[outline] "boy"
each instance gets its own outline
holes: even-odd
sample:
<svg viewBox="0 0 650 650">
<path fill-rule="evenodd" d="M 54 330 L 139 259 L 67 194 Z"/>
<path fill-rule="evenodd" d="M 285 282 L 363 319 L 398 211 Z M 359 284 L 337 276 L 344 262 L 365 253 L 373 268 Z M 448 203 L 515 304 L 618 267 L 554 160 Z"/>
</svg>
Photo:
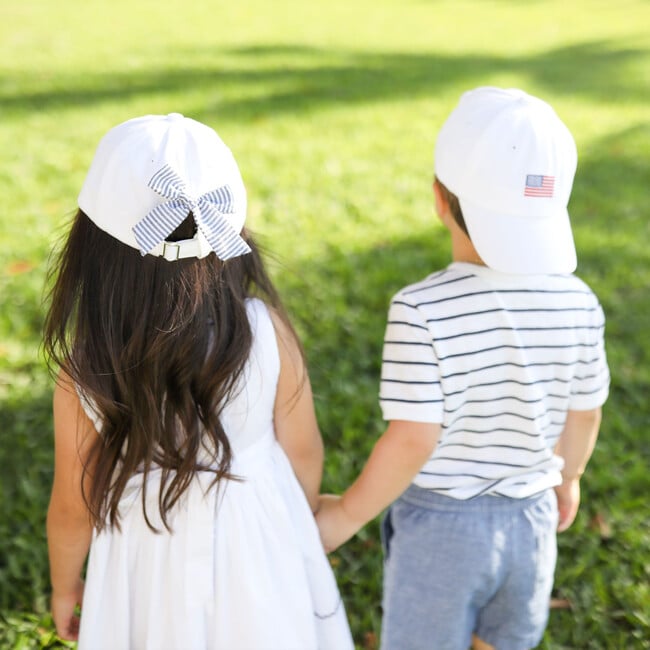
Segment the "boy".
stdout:
<svg viewBox="0 0 650 650">
<path fill-rule="evenodd" d="M 436 143 L 434 192 L 436 211 L 451 235 L 453 261 L 447 268 L 401 290 L 391 302 L 384 344 L 380 402 L 388 427 L 375 446 L 362 473 L 342 497 L 323 496 L 317 517 L 326 549 L 333 550 L 396 499 L 383 522 L 385 553 L 383 647 L 388 650 L 466 650 L 472 642 L 475 648 L 522 650 L 538 645 L 546 625 L 556 557 L 556 533 L 571 526 L 579 505 L 579 481 L 595 444 L 609 380 L 603 340 L 604 317 L 594 293 L 574 275 L 576 256 L 567 210 L 577 159 L 574 139 L 549 105 L 516 89 L 479 88 L 464 94 L 443 126 Z"/>
</svg>

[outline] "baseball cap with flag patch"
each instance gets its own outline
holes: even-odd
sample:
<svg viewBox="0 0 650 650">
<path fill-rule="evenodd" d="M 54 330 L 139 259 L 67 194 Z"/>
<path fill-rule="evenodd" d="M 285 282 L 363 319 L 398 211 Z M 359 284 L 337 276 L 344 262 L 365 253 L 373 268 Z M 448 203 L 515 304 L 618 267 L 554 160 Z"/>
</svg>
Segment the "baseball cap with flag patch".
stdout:
<svg viewBox="0 0 650 650">
<path fill-rule="evenodd" d="M 78 198 L 79 207 L 97 226 L 115 238 L 145 254 L 161 256 L 170 261 L 189 257 L 202 258 L 214 251 L 219 258 L 224 260 L 250 252 L 250 248 L 240 235 L 246 216 L 246 191 L 236 162 L 230 150 L 212 128 L 177 113 L 167 115 L 149 115 L 128 120 L 112 128 L 100 142 Z M 196 221 L 197 231 L 192 239 L 171 242 L 166 239 L 191 213 Z"/>
<path fill-rule="evenodd" d="M 570 132 L 549 104 L 520 90 L 482 87 L 464 93 L 438 133 L 434 155 L 436 176 L 458 199 L 472 243 L 486 264 L 499 271 L 516 274 L 569 273 L 576 269 L 576 253 L 567 208 L 577 164 L 577 154 L 575 142 Z"/>
</svg>

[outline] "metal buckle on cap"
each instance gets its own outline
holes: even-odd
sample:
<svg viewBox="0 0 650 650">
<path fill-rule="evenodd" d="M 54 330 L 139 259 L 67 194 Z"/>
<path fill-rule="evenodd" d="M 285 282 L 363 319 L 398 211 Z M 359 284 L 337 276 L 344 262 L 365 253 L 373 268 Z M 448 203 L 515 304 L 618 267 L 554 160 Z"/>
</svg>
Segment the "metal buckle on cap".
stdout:
<svg viewBox="0 0 650 650">
<path fill-rule="evenodd" d="M 150 253 L 162 257 L 168 261 L 175 261 L 180 259 L 193 258 L 199 258 L 205 255 L 201 255 L 201 245 L 196 235 L 193 239 L 181 240 L 174 242 L 163 241 Z"/>
<path fill-rule="evenodd" d="M 176 243 L 164 241 L 163 244 L 163 249 L 161 255 L 164 258 L 169 261 L 175 261 L 180 259 L 180 246 Z"/>
</svg>

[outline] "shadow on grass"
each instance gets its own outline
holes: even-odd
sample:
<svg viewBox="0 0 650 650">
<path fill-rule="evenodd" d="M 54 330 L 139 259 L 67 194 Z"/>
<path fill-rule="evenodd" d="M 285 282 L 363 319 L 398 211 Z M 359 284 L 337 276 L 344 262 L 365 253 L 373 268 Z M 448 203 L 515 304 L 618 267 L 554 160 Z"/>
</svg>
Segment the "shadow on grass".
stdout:
<svg viewBox="0 0 650 650">
<path fill-rule="evenodd" d="M 45 530 L 45 518 L 53 471 L 53 444 L 51 414 L 51 392 L 35 393 L 27 389 L 19 395 L 3 401 L 0 410 L 0 429 L 3 435 L 0 469 L 0 497 L 2 512 L 0 519 L 0 611 L 12 610 L 45 611 L 49 582 Z"/>
<path fill-rule="evenodd" d="M 650 240 L 650 211 L 647 200 L 647 186 L 650 175 L 650 124 L 631 127 L 610 135 L 594 144 L 580 163 L 571 206 L 579 247 L 579 273 L 589 281 L 600 298 L 607 317 L 606 342 L 612 381 L 609 400 L 605 406 L 601 439 L 594 455 L 594 462 L 601 471 L 599 501 L 612 509 L 635 510 L 642 494 L 650 493 L 650 477 L 645 469 L 650 463 L 650 442 L 647 435 L 650 412 L 647 396 L 650 392 L 650 257 L 646 243 Z"/>
<path fill-rule="evenodd" d="M 570 209 L 579 248 L 579 273 L 584 273 L 599 291 L 609 322 L 608 333 L 617 339 L 624 340 L 634 351 L 631 357 L 644 368 L 650 364 L 650 296 L 647 291 L 650 281 L 650 256 L 647 245 L 650 235 L 650 211 L 647 200 L 647 186 L 650 175 L 650 124 L 633 126 L 621 132 L 612 134 L 594 144 L 579 163 Z"/>
<path fill-rule="evenodd" d="M 297 262 L 297 273 L 282 275 L 279 283 L 303 340 L 310 365 L 310 375 L 315 388 L 319 416 L 325 437 L 330 446 L 345 445 L 346 430 L 377 429 L 378 408 L 377 397 L 384 329 L 390 299 L 403 286 L 421 279 L 446 264 L 449 258 L 447 237 L 444 229 L 432 227 L 429 233 L 418 233 L 397 241 L 387 241 L 368 250 L 351 253 L 332 246 L 321 259 Z"/>
<path fill-rule="evenodd" d="M 147 95 L 209 88 L 214 92 L 215 104 L 208 107 L 207 113 L 218 112 L 221 119 L 251 120 L 267 114 L 308 112 L 330 106 L 381 101 L 389 99 L 434 96 L 450 84 L 470 87 L 484 82 L 492 74 L 517 73 L 552 92 L 585 96 L 594 101 L 647 101 L 650 97 L 649 88 L 627 70 L 647 51 L 622 47 L 615 42 L 595 41 L 589 43 L 549 50 L 536 55 L 511 57 L 477 54 L 451 55 L 433 52 L 428 54 L 382 53 L 319 49 L 296 45 L 272 45 L 226 50 L 192 50 L 186 54 L 203 61 L 209 56 L 210 63 L 199 68 L 165 67 L 126 72 L 55 77 L 50 83 L 55 87 L 41 90 L 48 80 L 34 80 L 35 90 L 0 95 L 5 115 L 23 115 L 27 112 L 70 108 Z M 5 74 L 5 87 L 30 86 L 30 80 L 21 79 L 20 85 Z M 186 58 L 179 51 L 176 61 Z M 206 113 L 200 106 L 197 112 Z M 231 94 L 238 99 L 227 98 Z"/>
</svg>

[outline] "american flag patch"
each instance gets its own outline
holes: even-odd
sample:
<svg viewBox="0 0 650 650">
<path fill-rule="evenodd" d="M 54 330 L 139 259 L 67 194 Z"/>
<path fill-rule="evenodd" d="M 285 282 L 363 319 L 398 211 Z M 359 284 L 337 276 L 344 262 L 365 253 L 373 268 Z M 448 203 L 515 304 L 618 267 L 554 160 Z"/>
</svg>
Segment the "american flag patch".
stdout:
<svg viewBox="0 0 650 650">
<path fill-rule="evenodd" d="M 539 175 L 527 175 L 524 193 L 524 196 L 535 197 L 553 197 L 555 176 Z"/>
</svg>

